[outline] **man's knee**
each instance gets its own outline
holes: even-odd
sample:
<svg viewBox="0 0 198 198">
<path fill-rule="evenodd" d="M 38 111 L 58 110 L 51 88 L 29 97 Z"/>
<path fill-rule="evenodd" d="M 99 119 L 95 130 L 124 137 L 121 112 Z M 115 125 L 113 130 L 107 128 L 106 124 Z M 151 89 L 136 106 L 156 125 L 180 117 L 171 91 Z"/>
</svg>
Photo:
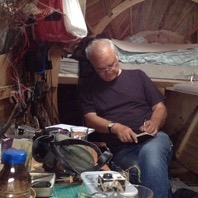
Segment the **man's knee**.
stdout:
<svg viewBox="0 0 198 198">
<path fill-rule="evenodd" d="M 167 155 L 171 154 L 172 150 L 172 143 L 169 137 L 166 133 L 162 132 L 159 132 L 156 137 L 152 139 L 143 146 L 141 150 L 141 153 L 145 153 L 146 155 L 148 154 L 153 156 L 157 155 Z"/>
</svg>

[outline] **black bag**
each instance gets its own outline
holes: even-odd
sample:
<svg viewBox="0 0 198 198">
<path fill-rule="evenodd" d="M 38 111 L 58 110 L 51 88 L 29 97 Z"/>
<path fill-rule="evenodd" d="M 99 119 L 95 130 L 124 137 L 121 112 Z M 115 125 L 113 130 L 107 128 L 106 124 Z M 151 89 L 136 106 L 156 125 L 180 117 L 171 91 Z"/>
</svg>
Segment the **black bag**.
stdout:
<svg viewBox="0 0 198 198">
<path fill-rule="evenodd" d="M 172 197 L 175 198 L 198 198 L 198 193 L 195 192 L 189 189 L 182 188 L 177 190 L 176 191 L 173 195 Z"/>
<path fill-rule="evenodd" d="M 55 172 L 57 176 L 70 175 L 74 176 L 79 174 L 85 171 L 97 171 L 107 163 L 108 163 L 112 156 L 111 152 L 106 151 L 102 153 L 100 149 L 94 144 L 90 142 L 83 140 L 77 139 L 73 139 L 64 134 L 56 134 L 44 135 L 39 137 L 34 141 L 33 146 L 32 152 L 33 158 L 37 161 L 42 163 L 45 170 L 49 172 Z M 93 156 L 93 155 L 93 149 L 97 154 L 98 159 L 96 163 Z"/>
</svg>

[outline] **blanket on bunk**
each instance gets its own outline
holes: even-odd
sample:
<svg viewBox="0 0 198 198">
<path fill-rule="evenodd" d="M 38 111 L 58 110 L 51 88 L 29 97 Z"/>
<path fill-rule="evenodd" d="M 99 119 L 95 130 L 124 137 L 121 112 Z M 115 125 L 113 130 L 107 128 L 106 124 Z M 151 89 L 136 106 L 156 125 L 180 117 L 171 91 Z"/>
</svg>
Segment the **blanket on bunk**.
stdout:
<svg viewBox="0 0 198 198">
<path fill-rule="evenodd" d="M 122 41 L 113 39 L 113 41 L 116 46 L 117 47 L 120 61 L 124 63 L 141 64 L 163 65 L 179 66 L 183 66 L 198 67 L 198 44 L 136 44 L 125 41 Z"/>
</svg>

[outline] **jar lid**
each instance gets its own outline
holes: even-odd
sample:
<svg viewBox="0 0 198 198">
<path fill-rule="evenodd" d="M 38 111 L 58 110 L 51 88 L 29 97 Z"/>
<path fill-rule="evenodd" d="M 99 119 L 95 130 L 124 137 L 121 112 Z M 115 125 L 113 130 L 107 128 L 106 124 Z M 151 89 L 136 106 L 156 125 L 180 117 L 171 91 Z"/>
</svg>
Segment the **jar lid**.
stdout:
<svg viewBox="0 0 198 198">
<path fill-rule="evenodd" d="M 16 149 L 10 149 L 6 150 L 3 154 L 2 159 L 3 157 L 3 162 L 10 164 L 21 164 L 25 162 L 26 160 L 26 152 L 24 150 Z"/>
</svg>

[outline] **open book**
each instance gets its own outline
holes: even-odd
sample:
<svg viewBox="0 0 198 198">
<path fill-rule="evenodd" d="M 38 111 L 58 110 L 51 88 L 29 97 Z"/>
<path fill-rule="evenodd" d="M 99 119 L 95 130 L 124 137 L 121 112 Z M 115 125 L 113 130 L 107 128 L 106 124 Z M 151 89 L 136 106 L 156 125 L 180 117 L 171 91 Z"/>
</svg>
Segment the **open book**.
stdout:
<svg viewBox="0 0 198 198">
<path fill-rule="evenodd" d="M 137 134 L 138 143 L 139 142 L 143 142 L 151 138 L 152 138 L 156 137 L 146 132 L 144 132 Z"/>
</svg>

